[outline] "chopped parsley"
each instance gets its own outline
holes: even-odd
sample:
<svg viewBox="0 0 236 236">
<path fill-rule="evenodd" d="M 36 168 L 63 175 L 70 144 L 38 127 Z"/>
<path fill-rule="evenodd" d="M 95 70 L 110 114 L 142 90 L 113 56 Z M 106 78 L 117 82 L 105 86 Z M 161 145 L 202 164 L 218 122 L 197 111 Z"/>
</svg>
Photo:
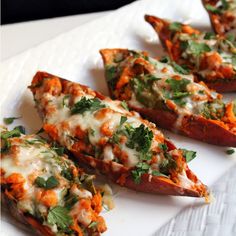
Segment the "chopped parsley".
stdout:
<svg viewBox="0 0 236 236">
<path fill-rule="evenodd" d="M 53 176 L 49 177 L 46 181 L 44 178 L 40 177 L 38 177 L 36 178 L 34 183 L 36 183 L 34 184 L 41 188 L 50 189 L 57 187 L 59 185 L 59 181 Z"/>
<path fill-rule="evenodd" d="M 167 145 L 163 143 L 164 144 L 160 143 L 158 144 L 160 145 L 158 145 L 160 149 L 164 151 L 164 152 L 168 150 L 168 149 Z"/>
<path fill-rule="evenodd" d="M 69 210 L 66 208 L 61 206 L 57 206 L 50 209 L 47 218 L 47 220 L 50 225 L 52 225 L 56 224 L 60 229 L 64 230 L 68 228 L 73 222 L 72 218 L 69 214 Z"/>
<path fill-rule="evenodd" d="M 117 71 L 115 66 L 111 65 L 106 65 L 105 68 L 105 74 L 107 82 L 109 82 L 109 84 L 113 85 L 114 87 L 115 83 L 112 83 L 116 81 L 112 81 L 116 78 Z"/>
<path fill-rule="evenodd" d="M 228 155 L 231 155 L 236 152 L 235 151 L 234 149 L 229 149 L 227 150 L 226 151 L 227 156 Z"/>
<path fill-rule="evenodd" d="M 128 105 L 127 105 L 126 101 L 122 100 L 124 101 L 121 101 L 121 105 L 125 110 L 129 111 Z"/>
<path fill-rule="evenodd" d="M 205 6 L 207 10 L 213 13 L 217 14 L 221 14 L 221 10 L 216 7 L 213 6 L 209 4 L 205 4 L 207 5 Z"/>
<path fill-rule="evenodd" d="M 136 128 L 130 127 L 126 127 L 126 131 L 128 135 L 128 141 L 126 144 L 126 146 L 132 149 L 135 149 L 144 153 L 149 151 L 153 137 L 153 132 L 147 127 L 145 127 L 142 123 L 140 126 Z"/>
<path fill-rule="evenodd" d="M 215 34 L 212 32 L 206 32 L 204 36 L 204 39 L 209 40 L 210 39 L 214 39 L 215 38 Z"/>
<path fill-rule="evenodd" d="M 204 103 L 203 107 L 201 111 L 201 113 L 205 118 L 210 119 L 216 120 L 220 119 L 224 116 L 225 110 L 225 104 L 220 100 L 216 99 L 211 102 L 208 102 Z"/>
<path fill-rule="evenodd" d="M 65 148 L 61 146 L 60 146 L 55 142 L 53 142 L 52 149 L 60 156 L 64 154 L 65 150 Z"/>
<path fill-rule="evenodd" d="M 9 125 L 13 123 L 14 121 L 14 120 L 22 118 L 20 117 L 6 117 L 8 118 L 4 118 L 3 120 L 6 125 Z"/>
<path fill-rule="evenodd" d="M 170 78 L 166 80 L 166 84 L 167 82 L 170 86 L 173 92 L 184 92 L 186 91 L 186 87 L 191 81 L 187 79 L 182 78 L 181 80 L 177 80 L 172 78 Z"/>
<path fill-rule="evenodd" d="M 62 172 L 61 170 L 61 175 L 67 179 L 71 181 L 72 179 L 73 181 L 73 174 L 71 173 L 71 169 L 69 168 L 63 168 Z"/>
<path fill-rule="evenodd" d="M 8 139 L 8 138 L 19 137 L 20 137 L 23 132 L 24 135 L 24 131 L 25 131 L 23 126 L 18 126 L 13 129 L 14 130 L 8 131 L 4 131 L 0 133 L 1 143 L 2 141 L 1 149 L 1 153 L 6 153 L 10 149 L 11 145 Z"/>
<path fill-rule="evenodd" d="M 87 111 L 91 111 L 92 112 L 105 107 L 105 105 L 101 103 L 101 101 L 97 98 L 88 99 L 85 97 L 84 96 L 81 100 L 74 104 L 74 105 L 71 109 L 71 114 L 82 114 Z"/>
<path fill-rule="evenodd" d="M 136 165 L 136 169 L 131 172 L 133 179 L 136 184 L 139 184 L 141 180 L 141 177 L 143 174 L 148 172 L 150 168 L 150 165 L 144 162 L 141 162 Z"/>
<path fill-rule="evenodd" d="M 194 151 L 184 149 L 180 149 L 183 151 L 183 155 L 186 160 L 187 163 L 194 159 L 196 156 L 196 152 Z"/>
<path fill-rule="evenodd" d="M 190 72 L 187 66 L 185 65 L 181 65 L 181 66 L 176 63 L 173 61 L 172 60 L 171 64 L 173 67 L 176 73 L 177 71 L 178 73 L 186 75 L 190 73 Z"/>
<path fill-rule="evenodd" d="M 166 152 L 163 154 L 165 155 L 165 159 L 163 159 L 163 160 L 159 167 L 160 172 L 165 175 L 169 175 L 170 168 L 171 169 L 177 168 L 176 167 L 176 163 L 174 159 L 173 159 L 171 155 Z"/>
<path fill-rule="evenodd" d="M 196 56 L 201 56 L 199 55 L 205 52 L 210 52 L 211 50 L 211 49 L 208 45 L 204 43 L 200 43 L 193 41 L 188 41 L 188 50 L 190 50 L 192 54 Z"/>
<path fill-rule="evenodd" d="M 174 22 L 169 25 L 169 29 L 172 31 L 175 31 L 180 32 L 182 28 L 182 24 L 178 22 Z"/>
</svg>

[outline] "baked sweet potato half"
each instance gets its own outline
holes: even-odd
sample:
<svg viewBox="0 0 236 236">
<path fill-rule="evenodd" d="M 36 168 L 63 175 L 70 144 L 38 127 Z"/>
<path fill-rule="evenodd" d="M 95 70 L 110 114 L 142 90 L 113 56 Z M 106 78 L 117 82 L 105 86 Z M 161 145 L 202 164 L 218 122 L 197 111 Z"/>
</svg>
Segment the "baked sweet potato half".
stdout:
<svg viewBox="0 0 236 236">
<path fill-rule="evenodd" d="M 128 106 L 161 127 L 208 143 L 224 146 L 229 146 L 236 147 L 236 103 L 232 101 L 226 104 L 222 100 L 222 95 L 216 93 L 212 91 L 202 82 L 198 83 L 194 82 L 193 75 L 189 74 L 185 67 L 180 66 L 168 58 L 163 58 L 161 61 L 151 57 L 145 52 L 141 52 L 124 49 L 104 49 L 100 51 L 105 65 L 105 77 L 112 97 L 127 102 Z"/>
<path fill-rule="evenodd" d="M 34 96 L 36 106 L 42 116 L 44 130 L 52 139 L 58 142 L 69 150 L 78 160 L 96 169 L 117 183 L 123 186 L 140 191 L 151 193 L 175 195 L 181 195 L 197 197 L 207 197 L 208 193 L 207 189 L 188 168 L 186 161 L 193 158 L 195 154 L 194 152 L 180 149 L 176 149 L 174 145 L 158 130 L 154 124 L 142 119 L 137 113 L 128 111 L 124 103 L 118 101 L 114 101 L 87 87 L 58 77 L 44 72 L 38 72 L 34 77 L 30 88 Z"/>
<path fill-rule="evenodd" d="M 233 40 L 236 40 L 236 4 L 235 0 L 202 0 L 203 4 L 209 15 L 211 22 L 213 28 L 215 32 L 216 33 L 220 35 L 225 35 L 229 38 Z"/>
<path fill-rule="evenodd" d="M 82 170 L 75 166 L 74 163 L 61 153 L 62 149 L 56 146 L 51 146 L 43 139 L 35 135 L 22 135 L 18 127 L 10 131 L 2 129 L 0 134 L 1 138 L 1 188 L 4 198 L 4 203 L 7 204 L 8 208 L 13 210 L 12 214 L 24 221 L 24 223 L 28 224 L 41 235 L 45 236 L 68 235 L 99 235 L 107 229 L 103 218 L 99 214 L 102 209 L 102 195 L 96 189 L 92 183 L 94 176 L 85 174 Z"/>
<path fill-rule="evenodd" d="M 150 23 L 159 36 L 161 43 L 167 51 L 172 60 L 181 65 L 187 66 L 195 76 L 195 81 L 203 81 L 207 84 L 209 88 L 216 90 L 218 92 L 231 92 L 236 91 L 236 46 L 226 37 L 207 32 L 207 33 L 200 32 L 199 30 L 195 29 L 188 25 L 182 24 L 178 22 L 172 22 L 153 16 L 146 15 L 145 20 Z"/>
</svg>

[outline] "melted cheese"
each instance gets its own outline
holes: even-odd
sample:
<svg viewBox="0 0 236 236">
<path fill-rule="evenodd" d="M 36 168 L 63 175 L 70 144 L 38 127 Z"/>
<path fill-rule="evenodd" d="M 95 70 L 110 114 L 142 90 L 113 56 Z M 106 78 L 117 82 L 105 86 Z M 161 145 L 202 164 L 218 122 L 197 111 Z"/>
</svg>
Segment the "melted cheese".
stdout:
<svg viewBox="0 0 236 236">
<path fill-rule="evenodd" d="M 56 177 L 59 182 L 58 186 L 50 190 L 54 192 L 58 203 L 64 206 L 65 196 L 71 188 L 71 193 L 79 197 L 77 199 L 92 199 L 92 193 L 85 189 L 77 188 L 74 183 L 61 176 L 62 166 L 73 166 L 72 162 L 62 156 L 59 157 L 46 143 L 40 143 L 30 144 L 27 142 L 38 139 L 33 134 L 19 138 L 15 138 L 9 139 L 11 144 L 11 148 L 9 152 L 2 155 L 1 164 L 1 168 L 4 174 L 3 176 L 6 180 L 11 174 L 21 174 L 25 180 L 24 185 L 24 197 L 20 199 L 17 199 L 17 207 L 20 211 L 29 213 L 37 217 L 39 213 L 44 216 L 47 215 L 49 208 L 40 201 L 39 196 L 39 192 L 43 190 L 43 188 L 39 188 L 34 182 L 37 177 L 43 177 L 45 180 L 52 176 Z M 80 209 L 72 210 L 71 214 L 78 218 L 79 222 L 87 224 L 91 221 L 91 212 L 85 212 L 88 210 Z M 58 232 L 56 224 L 50 225 L 46 221 L 42 223 L 49 226 L 53 232 L 57 233 Z"/>
</svg>

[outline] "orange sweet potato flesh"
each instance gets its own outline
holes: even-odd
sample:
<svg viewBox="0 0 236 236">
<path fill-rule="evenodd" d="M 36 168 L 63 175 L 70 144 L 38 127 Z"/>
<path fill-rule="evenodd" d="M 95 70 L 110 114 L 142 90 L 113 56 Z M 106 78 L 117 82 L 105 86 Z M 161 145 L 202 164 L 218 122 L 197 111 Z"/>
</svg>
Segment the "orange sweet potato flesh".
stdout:
<svg viewBox="0 0 236 236">
<path fill-rule="evenodd" d="M 204 197 L 208 196 L 208 191 L 205 185 L 201 184 L 199 188 L 192 189 L 184 188 L 179 184 L 174 183 L 171 179 L 166 178 L 157 176 L 151 176 L 147 174 L 143 175 L 142 179 L 140 184 L 135 184 L 131 177 L 131 173 L 132 169 L 129 169 L 122 165 L 112 161 L 108 162 L 96 158 L 92 156 L 82 154 L 79 150 L 76 149 L 76 145 L 74 145 L 69 151 L 75 156 L 79 163 L 82 163 L 93 168 L 106 175 L 108 179 L 110 179 L 119 184 L 138 191 L 152 193 L 157 194 L 189 196 L 196 197 Z M 41 83 L 44 78 L 54 78 L 54 76 L 45 72 L 37 72 L 33 79 L 32 84 L 30 87 L 34 95 L 38 89 L 42 88 L 39 86 L 34 86 Z M 174 145 L 170 141 L 166 140 L 166 144 L 169 150 L 176 149 Z M 197 177 L 188 169 L 189 176 L 193 181 L 197 181 Z M 65 84 L 70 82 L 66 80 L 58 77 L 62 85 L 62 93 Z M 105 98 L 101 93 L 95 92 L 97 98 L 101 99 Z M 86 90 L 88 87 L 80 85 L 82 89 Z M 59 137 L 57 141 L 59 141 Z"/>
<path fill-rule="evenodd" d="M 179 63 L 179 52 L 180 54 L 179 48 L 177 43 L 172 43 L 171 35 L 171 31 L 169 29 L 170 22 L 169 22 L 165 20 L 154 16 L 146 15 L 145 14 L 145 19 L 147 22 L 151 24 L 151 25 L 157 33 L 160 39 L 162 45 L 166 50 L 171 58 L 173 60 Z M 217 91 L 218 92 L 232 92 L 236 91 L 236 81 L 235 76 L 236 78 L 235 72 L 229 79 L 225 79 L 221 72 L 221 71 L 216 70 L 216 75 L 214 79 L 209 80 L 204 79 L 205 84 L 206 83 L 208 87 Z M 182 32 L 190 34 L 196 34 L 200 33 L 199 31 L 187 25 L 183 25 Z M 199 81 L 203 80 L 197 73 L 193 72 L 195 75 L 198 81 Z M 183 60 L 184 64 L 189 65 L 188 61 L 184 61 Z"/>
<path fill-rule="evenodd" d="M 140 113 L 144 117 L 157 124 L 158 127 L 161 127 L 201 141 L 216 145 L 236 147 L 236 134 L 225 128 L 215 122 L 200 115 L 185 115 L 182 120 L 181 124 L 177 128 L 175 125 L 179 115 L 172 111 L 168 110 L 159 109 L 157 108 L 153 109 L 145 107 L 143 108 L 137 107 L 130 104 L 128 99 L 127 102 L 130 108 Z M 128 49 L 101 49 L 100 52 L 104 61 L 104 65 L 108 65 L 112 63 L 115 54 L 119 52 L 120 53 L 124 53 L 124 55 L 128 55 Z M 112 88 L 108 88 L 112 97 L 117 98 L 117 90 L 113 91 Z"/>
</svg>

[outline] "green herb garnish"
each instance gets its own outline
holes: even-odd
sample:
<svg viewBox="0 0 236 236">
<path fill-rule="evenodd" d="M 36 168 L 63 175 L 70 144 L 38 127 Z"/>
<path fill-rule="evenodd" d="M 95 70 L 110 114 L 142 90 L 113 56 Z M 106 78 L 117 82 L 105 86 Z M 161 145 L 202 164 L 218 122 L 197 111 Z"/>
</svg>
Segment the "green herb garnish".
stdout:
<svg viewBox="0 0 236 236">
<path fill-rule="evenodd" d="M 206 40 L 210 39 L 214 39 L 215 38 L 215 34 L 212 32 L 206 32 L 204 36 L 204 39 L 208 39 Z"/>
<path fill-rule="evenodd" d="M 186 92 L 186 87 L 191 81 L 187 79 L 182 78 L 181 80 L 177 80 L 172 78 L 170 78 L 166 80 L 166 84 L 167 82 L 170 86 L 173 92 Z"/>
<path fill-rule="evenodd" d="M 132 149 L 135 149 L 144 153 L 149 151 L 153 137 L 153 132 L 147 127 L 145 127 L 142 123 L 140 126 L 136 128 L 130 127 L 131 128 L 126 127 L 126 132 L 128 135 L 128 143 L 127 141 L 126 146 Z"/>
<path fill-rule="evenodd" d="M 141 180 L 141 176 L 145 173 L 147 173 L 150 168 L 150 165 L 144 162 L 141 162 L 136 165 L 136 169 L 131 172 L 133 179 L 136 184 L 139 184 Z"/>
<path fill-rule="evenodd" d="M 188 44 L 188 48 L 192 53 L 193 55 L 198 56 L 203 53 L 206 52 L 210 52 L 211 50 L 211 49 L 207 44 L 203 43 L 198 43 L 194 41 L 189 41 Z"/>
<path fill-rule="evenodd" d="M 46 181 L 44 178 L 40 177 L 38 177 L 36 178 L 34 183 L 39 187 L 41 188 L 50 189 L 57 187 L 59 185 L 59 181 L 53 176 L 49 177 Z"/>
<path fill-rule="evenodd" d="M 205 4 L 207 5 L 205 6 L 207 10 L 213 13 L 217 14 L 221 14 L 221 13 L 220 9 L 217 8 L 209 4 Z"/>
<path fill-rule="evenodd" d="M 167 145 L 163 143 L 164 144 L 160 143 L 158 145 L 160 149 L 164 151 L 164 152 L 168 150 L 168 149 Z"/>
<path fill-rule="evenodd" d="M 56 224 L 59 228 L 64 229 L 68 228 L 73 222 L 72 218 L 69 214 L 69 210 L 66 208 L 61 206 L 57 206 L 50 209 L 47 218 L 47 220 L 50 225 L 52 225 Z"/>
<path fill-rule="evenodd" d="M 169 25 L 169 29 L 172 31 L 175 31 L 180 32 L 182 28 L 182 24 L 178 22 L 174 22 Z"/>
<path fill-rule="evenodd" d="M 121 105 L 125 110 L 129 111 L 128 105 L 127 105 L 126 101 L 122 100 L 124 101 L 121 101 Z"/>
<path fill-rule="evenodd" d="M 8 118 L 4 118 L 3 120 L 6 125 L 9 125 L 13 123 L 14 121 L 14 120 L 22 118 L 20 117 L 6 117 Z"/>
<path fill-rule="evenodd" d="M 178 72 L 178 73 L 186 75 L 190 73 L 190 72 L 187 66 L 185 65 L 181 65 L 181 66 L 176 63 L 173 61 L 171 64 L 176 72 Z"/>
<path fill-rule="evenodd" d="M 88 99 L 85 97 L 84 96 L 81 100 L 74 104 L 74 105 L 71 109 L 71 114 L 82 114 L 87 111 L 89 111 L 93 112 L 99 109 L 104 108 L 105 108 L 105 105 L 101 103 L 101 101 L 97 98 Z"/>
<path fill-rule="evenodd" d="M 229 149 L 227 150 L 226 151 L 227 156 L 228 155 L 231 155 L 236 152 L 235 151 L 234 149 Z"/>
<path fill-rule="evenodd" d="M 185 149 L 180 149 L 183 151 L 183 155 L 186 160 L 187 163 L 194 159 L 196 156 L 196 152 L 195 151 L 191 151 L 190 149 L 190 151 Z"/>
</svg>

